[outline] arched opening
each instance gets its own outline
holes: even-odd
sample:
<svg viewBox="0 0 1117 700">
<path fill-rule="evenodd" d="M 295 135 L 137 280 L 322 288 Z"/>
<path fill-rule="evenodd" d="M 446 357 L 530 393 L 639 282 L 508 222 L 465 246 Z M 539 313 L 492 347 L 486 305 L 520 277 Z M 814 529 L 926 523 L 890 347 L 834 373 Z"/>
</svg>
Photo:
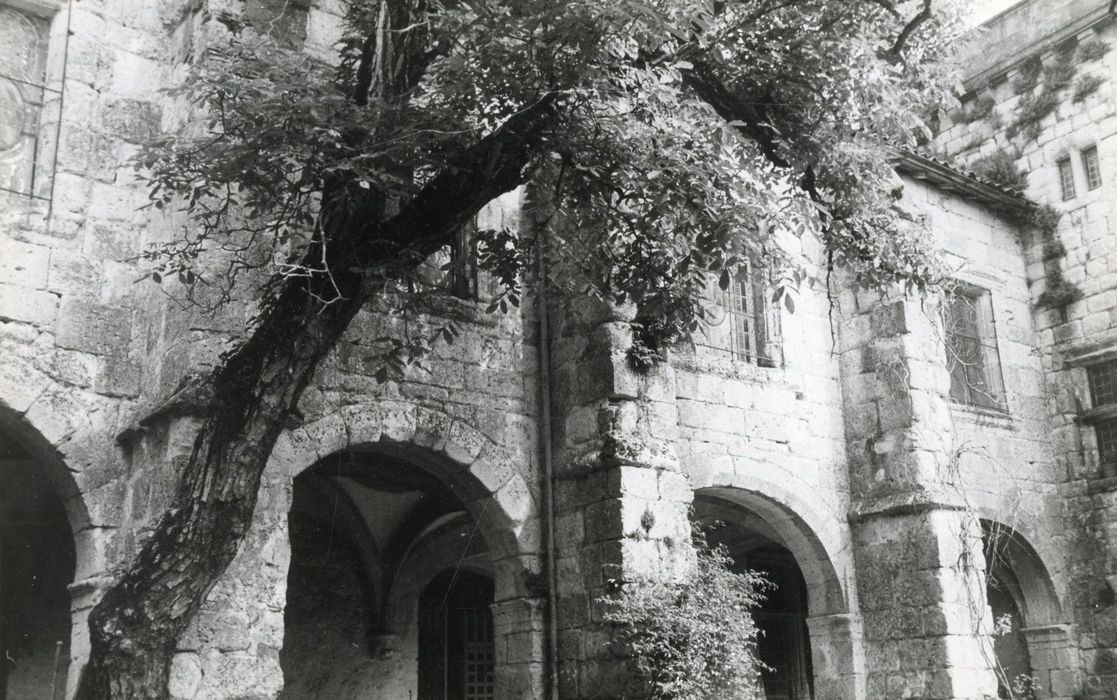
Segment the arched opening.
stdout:
<svg viewBox="0 0 1117 700">
<path fill-rule="evenodd" d="M 494 601 L 493 566 L 485 536 L 478 523 L 485 513 L 473 513 L 467 503 L 485 503 L 430 465 L 428 453 L 399 446 L 372 446 L 332 454 L 295 478 L 289 528 L 292 555 L 288 578 L 284 645 L 280 658 L 284 676 L 283 699 L 384 697 L 473 700 L 493 697 L 494 649 L 491 607 Z"/>
<path fill-rule="evenodd" d="M 708 543 L 724 546 L 738 569 L 760 571 L 771 585 L 763 601 L 753 613 L 759 633 L 757 654 L 767 668 L 761 672 L 765 700 L 808 700 L 815 697 L 810 634 L 807 623 L 809 610 L 807 581 L 795 556 L 785 543 L 782 534 L 760 515 L 743 504 L 715 495 L 699 492 L 694 500 L 694 518 L 705 529 Z"/>
<path fill-rule="evenodd" d="M 984 550 L 986 567 L 987 601 L 992 613 L 995 669 L 998 680 L 998 697 L 1012 699 L 1030 697 L 1037 674 L 1033 665 L 1028 633 L 1030 627 L 1049 625 L 1060 622 L 1060 606 L 1046 568 L 1036 551 L 1019 532 L 1005 525 L 989 520 L 982 520 Z"/>
<path fill-rule="evenodd" d="M 1027 697 L 1026 690 L 1033 673 L 1027 642 L 1024 633 L 1025 621 L 1018 598 L 1014 596 L 1004 572 L 990 572 L 987 576 L 987 600 L 991 610 L 994 626 L 994 652 L 996 660 L 998 683 L 998 697 L 1003 698 Z"/>
<path fill-rule="evenodd" d="M 76 559 L 74 539 L 63 502 L 49 478 L 49 470 L 17 428 L 0 423 L 0 698 L 61 698 L 65 696 L 67 675 L 70 660 L 71 608 L 67 587 L 73 581 Z"/>
</svg>

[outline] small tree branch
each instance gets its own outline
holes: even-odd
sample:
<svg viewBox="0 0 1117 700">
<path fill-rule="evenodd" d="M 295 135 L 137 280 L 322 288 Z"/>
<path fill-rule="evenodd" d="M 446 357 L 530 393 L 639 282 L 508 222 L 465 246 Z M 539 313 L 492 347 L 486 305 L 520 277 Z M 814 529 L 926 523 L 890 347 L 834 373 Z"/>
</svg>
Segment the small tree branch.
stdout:
<svg viewBox="0 0 1117 700">
<path fill-rule="evenodd" d="M 898 60 L 909 38 L 921 25 L 932 17 L 932 0 L 924 0 L 922 10 L 918 13 L 904 26 L 893 45 L 887 54 L 894 60 Z"/>
<path fill-rule="evenodd" d="M 886 10 L 889 14 L 898 19 L 901 18 L 901 14 L 897 11 L 892 2 L 888 0 L 872 0 L 872 2 Z"/>
</svg>

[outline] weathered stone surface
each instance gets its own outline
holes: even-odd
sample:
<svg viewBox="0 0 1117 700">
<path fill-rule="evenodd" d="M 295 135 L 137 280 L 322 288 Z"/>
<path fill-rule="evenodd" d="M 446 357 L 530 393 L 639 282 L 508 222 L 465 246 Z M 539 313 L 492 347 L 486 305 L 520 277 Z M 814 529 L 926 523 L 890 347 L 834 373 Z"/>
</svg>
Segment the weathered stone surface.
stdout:
<svg viewBox="0 0 1117 700">
<path fill-rule="evenodd" d="M 1078 415 L 1091 407 L 1086 370 L 1117 347 L 1117 262 L 1112 91 L 1117 50 L 1076 65 L 1077 75 L 1101 75 L 1107 86 L 1080 104 L 1066 99 L 1035 141 L 1012 141 L 1030 172 L 1028 195 L 1060 208 L 1061 270 L 1085 295 L 1063 310 L 1037 306 L 1050 264 L 1032 230 L 956 193 L 908 178 L 898 208 L 929 222 L 959 281 L 989 289 L 1007 412 L 953 402 L 937 303 L 854 289 L 838 272 L 831 281 L 836 307 L 821 290 L 800 290 L 795 314 L 777 312 L 783 347 L 777 367 L 758 366 L 720 347 L 673 351 L 670 365 L 641 377 L 625 365 L 630 310 L 588 306 L 553 324 L 551 359 L 557 560 L 562 697 L 608 696 L 621 675 L 598 625 L 605 580 L 637 572 L 672 577 L 686 568 L 687 506 L 718 501 L 754 536 L 787 553 L 806 581 L 815 698 L 969 698 L 990 692 L 983 621 L 972 621 L 981 596 L 980 548 L 963 513 L 1020 527 L 1038 567 L 1013 560 L 1031 628 L 1058 628 L 1061 634 L 1025 633 L 1041 698 L 1102 697 L 1113 675 L 1115 612 L 1104 591 L 1117 585 L 1114 491 L 1098 460 L 1095 430 Z M 308 7 L 269 2 L 202 9 L 75 6 L 51 218 L 29 204 L 2 213 L 7 241 L 0 256 L 0 401 L 8 424 L 60 452 L 59 493 L 80 524 L 78 577 L 95 577 L 123 566 L 167 500 L 198 428 L 194 418 L 176 418 L 115 443 L 137 405 L 158 405 L 188 370 L 205 370 L 243 328 L 246 314 L 210 318 L 180 310 L 151 285 L 132 284 L 143 272 L 125 261 L 144 245 L 168 240 L 188 224 L 179 214 L 144 211 L 145 189 L 122 165 L 162 125 L 184 124 L 194 116 L 156 91 L 189 55 L 232 23 L 272 28 L 283 40 L 329 57 L 346 8 L 332 0 Z M 378 359 L 372 339 L 401 330 L 400 320 L 367 308 L 323 367 L 272 454 L 252 532 L 175 655 L 170 692 L 175 698 L 274 697 L 279 691 L 295 479 L 322 459 L 352 448 L 368 479 L 391 479 L 389 454 L 443 483 L 481 527 L 488 555 L 475 537 L 466 566 L 491 573 L 495 583 L 499 698 L 540 697 L 543 679 L 541 460 L 534 309 L 493 322 L 466 300 L 448 300 L 419 322 L 432 327 L 450 317 L 462 319 L 458 343 L 436 346 L 425 369 L 382 385 L 369 376 Z M 1002 126 L 946 120 L 937 147 L 966 160 L 1000 146 L 1019 99 L 1009 88 L 1018 70 L 1007 63 L 1009 82 L 991 90 Z M 411 678 L 419 643 L 409 627 L 386 635 L 359 662 L 391 678 Z M 997 27 L 1051 31 L 1083 4 L 1034 0 L 1007 14 Z M 503 198 L 480 215 L 483 225 L 517 225 L 520 193 Z M 368 523 L 407 498 L 408 485 L 393 496 L 340 511 Z M 1103 186 L 1086 189 L 1081 150 L 1097 145 Z M 1078 189 L 1074 199 L 1060 197 L 1057 162 L 1070 157 Z M 824 254 L 817 241 L 801 241 L 806 269 L 823 270 Z M 1101 24 L 1078 33 L 1113 47 L 1117 28 Z M 80 610 L 75 620 L 73 669 L 87 652 Z M 461 550 L 445 549 L 429 565 L 460 561 Z M 348 494 L 360 493 L 356 478 L 343 477 Z M 1044 22 L 1020 22 L 1045 6 Z"/>
<path fill-rule="evenodd" d="M 131 340 L 133 313 L 131 309 L 106 305 L 79 298 L 65 298 L 61 304 L 55 329 L 55 344 L 61 348 L 88 352 L 121 358 L 126 356 Z"/>
</svg>

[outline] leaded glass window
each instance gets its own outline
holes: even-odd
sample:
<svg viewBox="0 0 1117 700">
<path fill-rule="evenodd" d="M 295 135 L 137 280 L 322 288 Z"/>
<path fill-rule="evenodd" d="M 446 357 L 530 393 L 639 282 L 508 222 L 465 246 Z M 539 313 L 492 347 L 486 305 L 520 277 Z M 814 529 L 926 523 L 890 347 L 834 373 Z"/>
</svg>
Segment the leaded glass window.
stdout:
<svg viewBox="0 0 1117 700">
<path fill-rule="evenodd" d="M 1095 411 L 1099 409 L 1117 409 L 1117 359 L 1087 367 L 1087 377 L 1092 407 Z M 1094 422 L 1094 426 L 1100 462 L 1105 463 L 1117 462 L 1117 420 L 1110 411 L 1105 411 L 1108 415 Z"/>
<path fill-rule="evenodd" d="M 1098 422 L 1094 426 L 1098 452 L 1099 462 L 1104 463 L 1112 463 L 1117 462 L 1117 419 L 1111 419 Z"/>
<path fill-rule="evenodd" d="M 708 299 L 705 322 L 696 334 L 695 345 L 706 354 L 727 356 L 732 359 L 764 367 L 774 367 L 782 362 L 778 306 L 772 302 L 766 267 L 749 263 L 741 268 L 724 291 L 715 278 L 710 280 L 707 295 Z"/>
<path fill-rule="evenodd" d="M 49 21 L 43 17 L 0 4 L 0 190 L 31 196 L 44 196 L 50 192 L 46 169 L 42 167 L 46 150 L 41 136 L 44 105 L 50 100 L 58 101 L 58 91 L 47 87 L 47 54 L 49 34 Z"/>
<path fill-rule="evenodd" d="M 947 297 L 944 308 L 946 357 L 951 380 L 950 399 L 956 403 L 997 410 L 1005 410 L 1005 395 L 997 345 L 990 291 L 975 287 L 960 286 Z"/>
<path fill-rule="evenodd" d="M 1110 404 L 1117 404 L 1117 360 L 1092 366 L 1087 368 L 1087 373 L 1092 405 L 1098 407 Z"/>
</svg>

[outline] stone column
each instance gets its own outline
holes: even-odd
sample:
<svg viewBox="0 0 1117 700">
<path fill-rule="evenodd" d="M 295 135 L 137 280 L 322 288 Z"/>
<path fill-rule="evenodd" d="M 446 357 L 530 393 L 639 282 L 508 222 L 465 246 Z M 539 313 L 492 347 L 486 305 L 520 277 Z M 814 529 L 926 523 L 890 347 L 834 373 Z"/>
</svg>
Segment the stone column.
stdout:
<svg viewBox="0 0 1117 700">
<path fill-rule="evenodd" d="M 543 599 L 520 597 L 497 602 L 492 606 L 495 644 L 496 696 L 504 698 L 541 698 L 546 696 L 543 662 L 544 657 L 545 603 Z"/>
<path fill-rule="evenodd" d="M 839 614 L 812 616 L 806 619 L 810 635 L 811 655 L 815 686 L 814 693 L 816 698 L 853 699 L 865 697 L 865 661 L 862 644 L 862 624 L 859 614 Z"/>
<path fill-rule="evenodd" d="M 851 492 L 851 519 L 858 594 L 866 652 L 866 697 L 875 699 L 913 697 L 931 699 L 996 697 L 997 684 L 992 668 L 991 620 L 986 603 L 980 526 L 976 517 L 967 512 L 954 480 L 952 425 L 947 399 L 949 382 L 936 305 L 929 301 L 848 293 L 842 297 L 841 360 Z"/>
<path fill-rule="evenodd" d="M 1044 625 L 1046 626 L 1027 627 L 1022 630 L 1026 641 L 1034 679 L 1037 700 L 1071 700 L 1079 691 L 1081 686 L 1080 674 L 1078 670 L 1078 651 L 1074 640 L 1073 627 L 1066 625 Z"/>
<path fill-rule="evenodd" d="M 81 577 L 67 587 L 71 601 L 71 636 L 69 665 L 65 682 L 65 698 L 72 698 L 76 692 L 81 673 L 88 660 L 90 649 L 88 618 L 92 610 L 110 587 L 116 583 L 112 576 L 93 576 Z"/>
<path fill-rule="evenodd" d="M 596 308 L 581 317 L 564 319 L 563 331 L 556 335 L 553 354 L 556 493 L 556 517 L 560 691 L 562 698 L 601 698 L 621 696 L 629 675 L 624 657 L 614 654 L 608 631 L 602 623 L 603 606 L 599 603 L 612 581 L 640 577 L 673 577 L 681 575 L 693 560 L 688 512 L 692 495 L 687 478 L 681 473 L 673 442 L 676 426 L 674 376 L 669 367 L 661 366 L 642 376 L 630 368 L 625 354 L 631 341 L 628 321 L 616 310 Z"/>
</svg>

